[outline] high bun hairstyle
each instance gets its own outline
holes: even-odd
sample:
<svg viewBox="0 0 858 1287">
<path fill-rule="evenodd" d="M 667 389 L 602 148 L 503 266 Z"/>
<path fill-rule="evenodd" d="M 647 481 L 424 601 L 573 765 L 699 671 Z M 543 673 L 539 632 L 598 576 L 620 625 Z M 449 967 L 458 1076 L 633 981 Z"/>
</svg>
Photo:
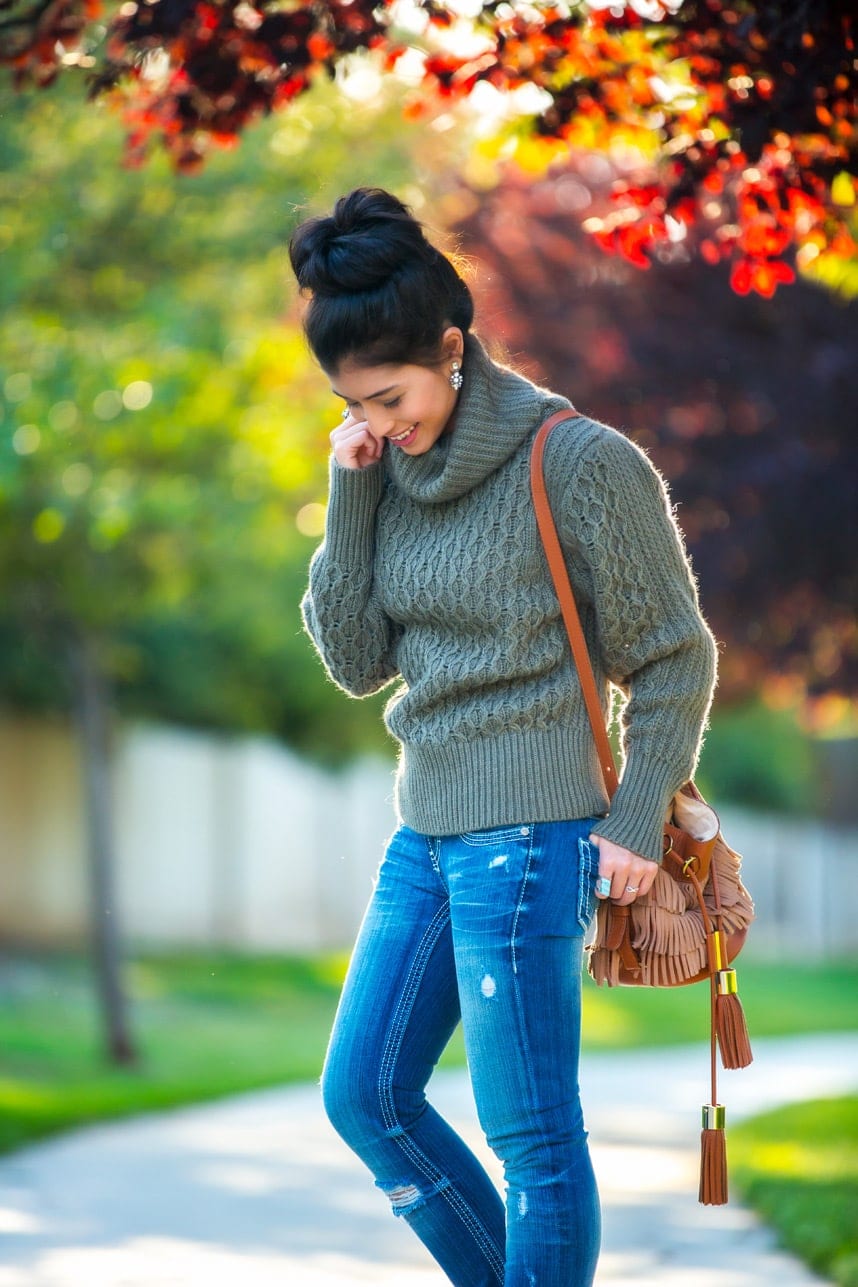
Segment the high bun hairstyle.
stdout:
<svg viewBox="0 0 858 1287">
<path fill-rule="evenodd" d="M 440 341 L 446 326 L 458 326 L 466 335 L 472 325 L 474 309 L 471 292 L 448 258 L 428 242 L 418 221 L 400 200 L 380 188 L 359 188 L 338 200 L 330 216 L 311 218 L 297 228 L 289 244 L 291 264 L 301 290 L 311 295 L 303 323 L 309 343 L 322 368 L 333 375 L 346 358 L 361 366 L 411 364 L 432 365 L 440 361 Z"/>
</svg>

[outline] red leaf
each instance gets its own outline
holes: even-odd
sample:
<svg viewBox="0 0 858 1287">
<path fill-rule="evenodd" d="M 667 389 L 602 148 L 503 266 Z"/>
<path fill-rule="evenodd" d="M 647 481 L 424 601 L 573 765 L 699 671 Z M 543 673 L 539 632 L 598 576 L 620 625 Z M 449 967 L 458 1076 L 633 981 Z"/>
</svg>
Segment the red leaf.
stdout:
<svg viewBox="0 0 858 1287">
<path fill-rule="evenodd" d="M 644 252 L 644 247 L 651 244 L 653 239 L 653 229 L 651 224 L 643 224 L 638 223 L 625 226 L 617 230 L 617 246 L 623 257 L 635 266 L 642 269 L 649 269 L 651 265 L 649 259 Z"/>
<path fill-rule="evenodd" d="M 747 295 L 752 290 L 753 279 L 750 261 L 742 259 L 735 263 L 731 273 L 730 282 L 732 289 L 741 296 Z"/>
<path fill-rule="evenodd" d="M 313 59 L 319 62 L 323 62 L 331 56 L 335 51 L 335 47 L 329 39 L 320 33 L 315 33 L 307 40 L 307 49 Z"/>
<path fill-rule="evenodd" d="M 766 298 L 772 298 L 779 284 L 792 284 L 795 280 L 795 273 L 791 266 L 780 260 L 770 260 L 743 258 L 735 263 L 731 276 L 731 286 L 739 295 L 746 295 L 752 291 Z"/>
</svg>

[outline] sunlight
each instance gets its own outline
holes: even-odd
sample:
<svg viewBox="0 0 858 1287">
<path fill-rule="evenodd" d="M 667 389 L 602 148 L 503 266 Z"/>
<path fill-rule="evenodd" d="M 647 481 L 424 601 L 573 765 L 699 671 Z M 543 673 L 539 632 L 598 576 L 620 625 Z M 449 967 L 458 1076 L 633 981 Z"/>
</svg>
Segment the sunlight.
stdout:
<svg viewBox="0 0 858 1287">
<path fill-rule="evenodd" d="M 275 1252 L 233 1251 L 217 1245 L 205 1245 L 191 1240 L 149 1237 L 132 1239 L 109 1247 L 59 1249 L 40 1258 L 32 1274 L 9 1280 L 15 1287 L 50 1282 L 52 1287 L 80 1287 L 81 1282 L 91 1287 L 152 1287 L 153 1283 L 206 1283 L 208 1287 L 232 1287 L 237 1280 L 244 1287 L 328 1287 L 342 1287 L 346 1283 L 369 1283 L 395 1287 L 429 1287 L 438 1280 L 433 1268 L 422 1269 L 404 1264 L 381 1264 L 356 1257 L 339 1255 L 296 1256 Z"/>
</svg>

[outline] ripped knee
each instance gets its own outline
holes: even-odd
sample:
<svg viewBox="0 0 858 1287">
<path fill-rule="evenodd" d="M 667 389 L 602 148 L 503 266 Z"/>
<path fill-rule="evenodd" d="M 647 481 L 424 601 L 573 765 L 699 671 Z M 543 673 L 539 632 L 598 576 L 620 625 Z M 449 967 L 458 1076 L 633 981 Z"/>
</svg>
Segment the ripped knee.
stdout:
<svg viewBox="0 0 858 1287">
<path fill-rule="evenodd" d="M 378 1182 L 378 1187 L 384 1191 L 390 1202 L 393 1214 L 399 1216 L 407 1215 L 425 1203 L 425 1197 L 416 1185 L 408 1183 L 390 1185 Z"/>
</svg>

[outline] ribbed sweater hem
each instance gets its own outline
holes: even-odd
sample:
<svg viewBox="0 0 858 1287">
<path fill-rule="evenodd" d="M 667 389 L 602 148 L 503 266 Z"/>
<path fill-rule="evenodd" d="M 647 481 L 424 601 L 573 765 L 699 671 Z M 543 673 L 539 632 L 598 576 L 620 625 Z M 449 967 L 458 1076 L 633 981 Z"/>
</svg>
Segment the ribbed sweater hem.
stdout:
<svg viewBox="0 0 858 1287">
<path fill-rule="evenodd" d="M 408 744 L 404 749 L 397 780 L 396 804 L 401 821 L 414 830 L 427 835 L 450 835 L 521 823 L 567 820 L 605 814 L 609 803 L 600 776 L 589 729 L 555 727 L 521 732 L 504 732 L 492 737 L 427 745 Z"/>
</svg>

